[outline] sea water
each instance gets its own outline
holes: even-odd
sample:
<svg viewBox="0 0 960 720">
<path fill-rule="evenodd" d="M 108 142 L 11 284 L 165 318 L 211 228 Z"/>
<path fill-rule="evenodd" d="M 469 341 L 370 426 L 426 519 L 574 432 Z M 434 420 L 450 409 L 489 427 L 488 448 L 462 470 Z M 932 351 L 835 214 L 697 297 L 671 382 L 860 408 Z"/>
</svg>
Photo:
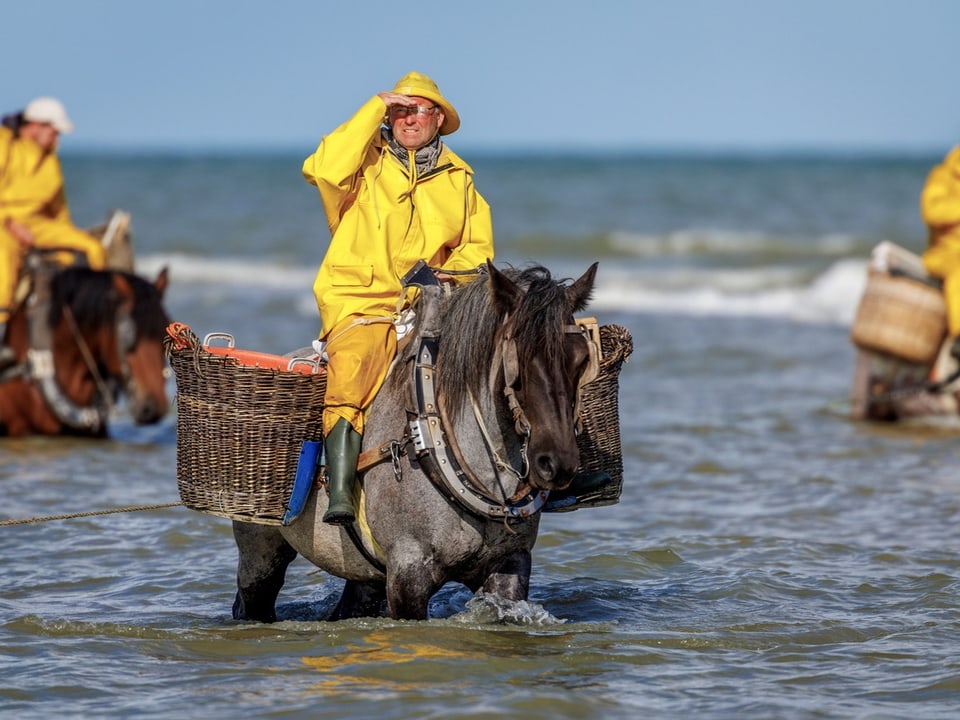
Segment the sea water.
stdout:
<svg viewBox="0 0 960 720">
<path fill-rule="evenodd" d="M 960 508 L 960 438 L 952 426 L 862 424 L 847 419 L 854 352 L 848 338 L 872 246 L 886 239 L 920 253 L 926 240 L 917 205 L 924 178 L 938 158 L 922 156 L 535 155 L 522 157 L 463 152 L 493 210 L 498 264 L 545 264 L 559 277 L 576 278 L 595 260 L 600 268 L 590 315 L 630 329 L 636 349 L 619 377 L 625 487 L 619 505 L 543 517 L 528 603 L 506 604 L 449 585 L 433 600 L 428 622 L 322 621 L 337 599 L 340 583 L 298 558 L 290 567 L 273 626 L 231 620 L 236 554 L 228 521 L 178 507 L 104 515 L 92 511 L 176 502 L 175 415 L 144 429 L 118 413 L 108 442 L 38 439 L 0 441 L 3 520 L 76 513 L 83 517 L 0 527 L 0 715 L 19 718 L 411 718 L 442 717 L 953 718 L 960 709 L 960 554 L 957 543 Z M 310 285 L 329 238 L 319 196 L 299 175 L 304 152 L 203 155 L 64 155 L 69 198 L 75 223 L 93 226 L 113 207 L 131 211 L 138 272 L 151 276 L 169 267 L 168 313 L 200 334 L 227 331 L 244 348 L 277 353 L 309 343 L 320 327 Z"/>
</svg>

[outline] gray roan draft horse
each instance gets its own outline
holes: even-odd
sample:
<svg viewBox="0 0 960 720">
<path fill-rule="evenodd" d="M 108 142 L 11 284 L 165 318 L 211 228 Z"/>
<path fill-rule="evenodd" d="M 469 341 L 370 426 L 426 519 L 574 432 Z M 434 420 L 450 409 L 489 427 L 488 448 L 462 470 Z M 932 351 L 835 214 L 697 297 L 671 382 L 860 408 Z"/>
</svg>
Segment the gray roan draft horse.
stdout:
<svg viewBox="0 0 960 720">
<path fill-rule="evenodd" d="M 533 547 L 537 537 L 541 507 L 550 492 L 569 486 L 579 462 L 576 434 L 580 380 L 591 364 L 589 342 L 572 318 L 589 303 L 596 272 L 596 262 L 575 282 L 556 281 L 544 267 L 499 271 L 489 263 L 487 275 L 443 298 L 439 287 L 423 287 L 416 327 L 401 343 L 396 362 L 368 414 L 361 462 L 363 493 L 358 520 L 369 532 L 322 523 L 327 493 L 312 491 L 300 516 L 286 527 L 234 521 L 234 535 L 239 551 L 238 590 L 232 613 L 237 620 L 276 621 L 275 604 L 288 566 L 298 552 L 315 565 L 347 582 L 330 619 L 388 615 L 396 619 L 427 619 L 429 599 L 449 581 L 513 601 L 527 600 Z M 364 470 L 365 456 L 382 456 Z"/>
</svg>

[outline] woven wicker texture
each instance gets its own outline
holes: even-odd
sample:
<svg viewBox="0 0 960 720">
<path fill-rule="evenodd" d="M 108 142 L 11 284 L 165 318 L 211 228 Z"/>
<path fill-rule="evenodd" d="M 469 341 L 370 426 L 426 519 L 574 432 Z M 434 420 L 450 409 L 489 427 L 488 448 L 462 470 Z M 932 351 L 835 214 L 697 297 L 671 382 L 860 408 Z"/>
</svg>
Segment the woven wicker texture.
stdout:
<svg viewBox="0 0 960 720">
<path fill-rule="evenodd" d="M 166 350 L 177 381 L 177 481 L 181 502 L 190 508 L 226 518 L 276 525 L 281 524 L 292 489 L 302 441 L 322 439 L 322 411 L 327 375 L 281 371 L 240 364 L 237 360 L 208 352 L 189 329 L 181 326 L 176 338 L 167 336 Z"/>
<path fill-rule="evenodd" d="M 602 325 L 600 329 L 602 356 L 598 378 L 582 387 L 582 431 L 578 438 L 578 447 L 580 454 L 580 473 L 607 472 L 614 482 L 604 493 L 604 499 L 618 499 L 622 488 L 623 474 L 619 412 L 619 376 L 622 365 L 626 362 L 633 350 L 632 336 L 625 327 L 614 325 Z"/>
<path fill-rule="evenodd" d="M 327 375 L 280 371 L 244 365 L 231 358 L 208 352 L 188 327 L 175 324 L 170 326 L 164 345 L 177 381 L 177 484 L 182 503 L 189 508 L 224 518 L 280 526 L 291 494 L 302 441 L 322 439 L 322 411 Z M 582 472 L 607 471 L 615 481 L 603 498 L 615 501 L 620 495 L 622 476 L 618 397 L 620 368 L 633 350 L 631 334 L 621 326 L 600 326 L 602 357 L 598 378 L 583 387 L 583 430 L 578 439 Z"/>
<path fill-rule="evenodd" d="M 851 333 L 853 343 L 863 349 L 883 353 L 909 361 L 924 364 L 932 364 L 946 334 L 946 310 L 941 291 L 937 288 L 909 277 L 891 275 L 884 272 L 870 271 L 865 289 L 860 301 Z"/>
</svg>

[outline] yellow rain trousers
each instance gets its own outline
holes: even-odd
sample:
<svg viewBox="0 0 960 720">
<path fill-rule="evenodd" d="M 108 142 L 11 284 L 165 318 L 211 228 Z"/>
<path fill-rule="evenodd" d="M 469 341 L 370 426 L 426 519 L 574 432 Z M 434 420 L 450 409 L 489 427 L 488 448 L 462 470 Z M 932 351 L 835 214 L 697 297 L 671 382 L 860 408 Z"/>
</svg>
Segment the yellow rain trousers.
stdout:
<svg viewBox="0 0 960 720">
<path fill-rule="evenodd" d="M 316 151 L 304 161 L 302 171 L 306 180 L 319 189 L 332 238 L 313 285 L 322 324 L 320 338 L 326 341 L 329 358 L 324 431 L 332 427 L 338 417 L 344 417 L 362 434 L 363 414 L 384 379 L 397 345 L 391 322 L 374 322 L 341 332 L 359 317 L 365 321 L 394 319 L 403 291 L 401 278 L 420 258 L 432 267 L 455 271 L 475 269 L 494 257 L 490 207 L 474 187 L 472 168 L 444 145 L 435 169 L 418 177 L 411 153 L 411 172 L 392 154 L 379 133 L 387 105 L 375 95 L 348 121 L 323 138 Z M 343 368 L 344 364 L 366 366 L 362 368 Z"/>
<path fill-rule="evenodd" d="M 64 191 L 64 180 L 59 160 L 54 153 L 46 153 L 32 140 L 16 137 L 9 128 L 0 125 L 0 322 L 5 322 L 13 301 L 22 261 L 22 252 L 16 240 L 3 226 L 7 218 L 11 218 L 27 226 L 33 234 L 36 246 L 40 248 L 66 248 L 85 253 L 89 266 L 95 269 L 103 269 L 105 262 L 105 251 L 97 239 L 74 226 L 71 221 Z"/>
<path fill-rule="evenodd" d="M 372 402 L 381 387 L 397 348 L 397 336 L 394 324 L 389 319 L 348 317 L 332 330 L 327 345 L 327 383 L 324 402 L 323 425 L 324 436 L 328 435 L 339 418 L 347 420 L 359 434 L 363 434 L 365 417 L 364 411 Z"/>
<path fill-rule="evenodd" d="M 943 280 L 944 297 L 947 309 L 948 331 L 951 337 L 960 337 L 960 146 L 952 149 L 943 161 L 930 172 L 920 198 L 920 211 L 922 219 L 928 225 L 929 237 L 928 247 L 922 256 L 926 271 Z"/>
</svg>

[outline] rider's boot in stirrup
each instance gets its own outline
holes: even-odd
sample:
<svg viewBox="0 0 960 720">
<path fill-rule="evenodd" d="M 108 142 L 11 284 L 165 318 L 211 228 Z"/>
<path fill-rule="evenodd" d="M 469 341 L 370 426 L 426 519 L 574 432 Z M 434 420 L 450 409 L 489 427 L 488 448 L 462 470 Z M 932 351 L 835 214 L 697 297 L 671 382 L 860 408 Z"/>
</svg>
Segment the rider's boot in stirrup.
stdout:
<svg viewBox="0 0 960 720">
<path fill-rule="evenodd" d="M 339 419 L 325 438 L 325 447 L 326 467 L 329 485 L 329 499 L 328 508 L 323 517 L 323 522 L 335 525 L 348 525 L 355 521 L 355 513 L 353 501 L 353 492 L 357 463 L 361 447 L 362 438 L 345 419 Z"/>
</svg>

